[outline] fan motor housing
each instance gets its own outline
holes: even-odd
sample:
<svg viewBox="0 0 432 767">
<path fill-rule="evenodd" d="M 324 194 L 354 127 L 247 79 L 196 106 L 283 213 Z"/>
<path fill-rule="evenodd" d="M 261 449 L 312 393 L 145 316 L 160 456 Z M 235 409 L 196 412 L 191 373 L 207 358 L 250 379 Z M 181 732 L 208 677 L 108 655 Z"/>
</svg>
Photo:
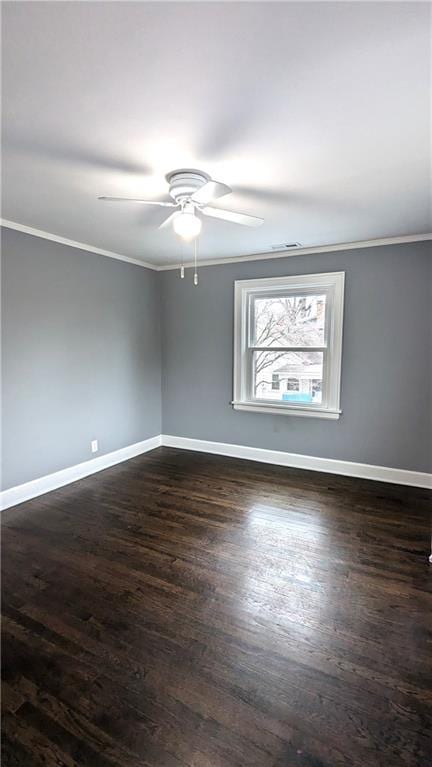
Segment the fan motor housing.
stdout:
<svg viewBox="0 0 432 767">
<path fill-rule="evenodd" d="M 177 202 L 180 202 L 190 196 L 201 187 L 210 180 L 210 176 L 203 172 L 196 170 L 183 169 L 168 173 L 166 179 L 170 186 L 169 193 L 172 198 Z"/>
</svg>

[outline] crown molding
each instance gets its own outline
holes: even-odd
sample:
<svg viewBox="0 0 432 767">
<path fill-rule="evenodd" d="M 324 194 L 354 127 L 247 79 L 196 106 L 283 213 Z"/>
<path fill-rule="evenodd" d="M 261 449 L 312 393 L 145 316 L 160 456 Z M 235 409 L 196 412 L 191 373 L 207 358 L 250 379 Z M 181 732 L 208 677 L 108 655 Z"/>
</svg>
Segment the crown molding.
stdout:
<svg viewBox="0 0 432 767">
<path fill-rule="evenodd" d="M 202 267 L 243 262 L 265 260 L 339 251 L 412 243 L 432 240 L 432 233 L 426 233 L 382 238 L 362 241 L 303 247 L 292 250 L 264 252 L 232 257 L 224 257 L 200 261 L 199 267 Z M 5 219 L 0 219 L 1 226 L 82 250 L 136 265 L 158 272 L 179 269 L 182 263 L 158 265 L 99 248 L 88 244 L 76 241 L 48 232 Z M 184 268 L 194 267 L 193 261 L 183 263 Z"/>
<path fill-rule="evenodd" d="M 61 244 L 100 255 L 147 268 L 152 270 L 159 271 L 155 265 L 117 253 L 99 248 L 88 244 L 62 237 L 58 235 L 31 227 L 15 222 L 3 219 L 0 219 L 0 225 L 4 227 Z"/>
<path fill-rule="evenodd" d="M 371 240 L 296 248 L 295 250 L 275 251 L 258 253 L 242 256 L 217 258 L 199 262 L 199 268 L 221 264 L 229 264 L 248 261 L 267 260 L 313 254 L 383 246 L 405 244 L 432 240 L 432 233 L 427 233 L 423 234 L 405 235 L 400 236 L 381 238 Z M 181 268 L 181 263 L 171 265 L 157 266 L 157 271 L 167 271 Z M 193 267 L 195 262 L 191 261 L 183 264 L 185 268 Z"/>
</svg>

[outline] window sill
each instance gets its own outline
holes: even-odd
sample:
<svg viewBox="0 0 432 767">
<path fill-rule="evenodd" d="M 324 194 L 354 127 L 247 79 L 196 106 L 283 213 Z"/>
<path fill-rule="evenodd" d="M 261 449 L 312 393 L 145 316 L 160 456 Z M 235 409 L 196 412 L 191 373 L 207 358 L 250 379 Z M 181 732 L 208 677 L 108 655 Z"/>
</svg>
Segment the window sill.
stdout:
<svg viewBox="0 0 432 767">
<path fill-rule="evenodd" d="M 250 402 L 239 402 L 233 401 L 231 404 L 235 410 L 292 416 L 311 417 L 336 420 L 340 418 L 341 410 L 312 407 L 291 406 Z"/>
</svg>

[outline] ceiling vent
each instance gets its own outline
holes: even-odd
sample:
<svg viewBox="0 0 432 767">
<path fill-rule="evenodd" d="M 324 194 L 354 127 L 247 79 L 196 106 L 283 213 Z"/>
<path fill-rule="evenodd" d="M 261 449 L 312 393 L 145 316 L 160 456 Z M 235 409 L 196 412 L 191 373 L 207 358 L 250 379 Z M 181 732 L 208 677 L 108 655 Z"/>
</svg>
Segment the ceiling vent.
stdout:
<svg viewBox="0 0 432 767">
<path fill-rule="evenodd" d="M 292 242 L 290 243 L 283 243 L 275 244 L 271 246 L 271 249 L 277 251 L 291 249 L 295 249 L 301 247 L 301 243 L 297 242 Z"/>
</svg>

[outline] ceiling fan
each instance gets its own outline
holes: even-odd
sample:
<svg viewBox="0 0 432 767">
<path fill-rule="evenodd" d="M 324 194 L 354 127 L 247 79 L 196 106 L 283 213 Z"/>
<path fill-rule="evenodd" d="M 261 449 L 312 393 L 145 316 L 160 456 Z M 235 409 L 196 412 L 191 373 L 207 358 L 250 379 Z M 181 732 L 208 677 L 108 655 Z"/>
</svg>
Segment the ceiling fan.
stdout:
<svg viewBox="0 0 432 767">
<path fill-rule="evenodd" d="M 212 180 L 205 172 L 194 170 L 176 170 L 167 174 L 166 179 L 169 185 L 169 194 L 173 201 L 164 201 L 137 199 L 133 198 L 99 197 L 99 200 L 114 202 L 129 202 L 177 209 L 158 227 L 164 228 L 172 224 L 175 232 L 183 239 L 189 241 L 194 240 L 200 233 L 202 224 L 201 219 L 196 215 L 197 211 L 207 216 L 251 227 L 257 227 L 263 223 L 263 219 L 245 214 L 213 207 L 211 203 L 232 192 L 231 188 L 225 184 Z"/>
</svg>

